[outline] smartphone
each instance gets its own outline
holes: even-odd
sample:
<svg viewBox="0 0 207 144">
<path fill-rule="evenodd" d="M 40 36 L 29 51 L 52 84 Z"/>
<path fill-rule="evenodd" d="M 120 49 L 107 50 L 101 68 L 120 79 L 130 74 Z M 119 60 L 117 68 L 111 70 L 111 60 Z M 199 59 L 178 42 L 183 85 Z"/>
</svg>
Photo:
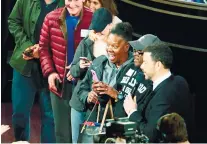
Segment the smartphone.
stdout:
<svg viewBox="0 0 207 144">
<path fill-rule="evenodd" d="M 58 79 L 55 79 L 55 85 L 57 89 L 57 90 L 56 92 L 53 88 L 52 90 L 49 86 L 49 90 L 55 94 L 56 95 L 60 97 L 62 96 L 61 92 L 62 90 L 62 83 L 60 83 Z"/>
<path fill-rule="evenodd" d="M 91 61 L 86 57 L 80 57 L 80 59 L 85 61 L 85 63 L 87 63 Z"/>
<path fill-rule="evenodd" d="M 98 82 L 99 80 L 95 71 L 93 70 L 91 70 L 92 76 L 92 78 L 94 82 Z"/>
<path fill-rule="evenodd" d="M 55 79 L 55 85 L 57 89 L 57 92 L 61 92 L 62 90 L 62 83 L 59 83 L 61 82 L 57 79 Z"/>
<path fill-rule="evenodd" d="M 33 49 L 29 49 L 27 50 L 26 50 L 22 53 L 28 57 L 33 57 Z"/>
</svg>

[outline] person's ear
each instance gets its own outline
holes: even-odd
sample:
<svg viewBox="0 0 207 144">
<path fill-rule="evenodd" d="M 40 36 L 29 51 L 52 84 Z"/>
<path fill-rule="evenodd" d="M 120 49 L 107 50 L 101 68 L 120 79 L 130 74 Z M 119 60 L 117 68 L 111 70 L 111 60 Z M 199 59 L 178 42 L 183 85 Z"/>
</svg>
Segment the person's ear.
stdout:
<svg viewBox="0 0 207 144">
<path fill-rule="evenodd" d="M 129 50 L 129 46 L 130 48 L 129 44 L 126 44 L 124 48 L 124 52 L 128 52 Z"/>
<path fill-rule="evenodd" d="M 159 61 L 156 62 L 156 68 L 159 70 L 162 66 L 163 68 L 163 64 Z"/>
</svg>

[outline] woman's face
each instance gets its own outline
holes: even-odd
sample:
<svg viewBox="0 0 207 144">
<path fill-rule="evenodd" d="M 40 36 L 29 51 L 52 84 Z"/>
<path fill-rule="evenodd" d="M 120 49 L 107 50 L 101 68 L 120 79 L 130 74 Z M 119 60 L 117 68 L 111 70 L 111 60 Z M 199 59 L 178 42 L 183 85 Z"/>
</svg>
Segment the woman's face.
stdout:
<svg viewBox="0 0 207 144">
<path fill-rule="evenodd" d="M 100 4 L 99 0 L 89 0 L 90 2 L 90 8 L 92 12 L 94 12 L 98 9 L 102 7 L 101 2 Z"/>
<path fill-rule="evenodd" d="M 83 4 L 84 0 L 65 0 L 65 5 L 68 11 L 71 16 L 79 16 L 80 13 L 83 7 Z"/>
</svg>

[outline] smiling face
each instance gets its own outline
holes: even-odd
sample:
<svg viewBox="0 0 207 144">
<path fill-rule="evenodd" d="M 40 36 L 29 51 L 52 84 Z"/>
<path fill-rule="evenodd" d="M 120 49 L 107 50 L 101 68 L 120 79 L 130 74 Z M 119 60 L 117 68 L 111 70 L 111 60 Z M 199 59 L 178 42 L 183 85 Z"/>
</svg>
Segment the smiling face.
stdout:
<svg viewBox="0 0 207 144">
<path fill-rule="evenodd" d="M 107 40 L 107 53 L 109 57 L 109 60 L 116 65 L 119 66 L 125 62 L 127 60 L 128 56 L 129 45 L 121 36 L 114 34 L 110 33 L 112 34 L 109 34 L 109 36 Z"/>
<path fill-rule="evenodd" d="M 134 58 L 134 64 L 136 67 L 140 67 L 143 62 L 143 52 L 140 50 L 136 51 L 138 50 L 134 50 L 133 54 Z"/>
<path fill-rule="evenodd" d="M 86 0 L 65 0 L 65 5 L 68 11 L 71 16 L 79 16 L 80 13 L 83 7 L 83 2 Z"/>
</svg>

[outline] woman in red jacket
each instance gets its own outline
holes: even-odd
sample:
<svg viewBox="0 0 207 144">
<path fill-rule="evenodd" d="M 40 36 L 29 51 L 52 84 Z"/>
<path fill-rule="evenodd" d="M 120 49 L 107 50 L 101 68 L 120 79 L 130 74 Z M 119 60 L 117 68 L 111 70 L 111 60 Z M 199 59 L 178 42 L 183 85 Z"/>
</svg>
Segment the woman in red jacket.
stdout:
<svg viewBox="0 0 207 144">
<path fill-rule="evenodd" d="M 67 69 L 71 62 L 72 62 L 75 50 L 82 38 L 84 34 L 84 29 L 88 29 L 91 21 L 92 16 L 92 12 L 88 9 L 83 7 L 84 0 L 65 0 L 65 7 L 56 10 L 48 14 L 45 19 L 43 25 L 40 38 L 40 57 L 41 65 L 44 77 L 48 77 L 49 88 L 52 92 L 51 93 L 51 99 L 54 116 L 55 127 L 56 137 L 56 142 L 61 143 L 71 143 L 71 137 L 70 114 L 70 110 L 69 101 L 71 97 L 73 84 L 65 79 L 68 70 Z"/>
</svg>

